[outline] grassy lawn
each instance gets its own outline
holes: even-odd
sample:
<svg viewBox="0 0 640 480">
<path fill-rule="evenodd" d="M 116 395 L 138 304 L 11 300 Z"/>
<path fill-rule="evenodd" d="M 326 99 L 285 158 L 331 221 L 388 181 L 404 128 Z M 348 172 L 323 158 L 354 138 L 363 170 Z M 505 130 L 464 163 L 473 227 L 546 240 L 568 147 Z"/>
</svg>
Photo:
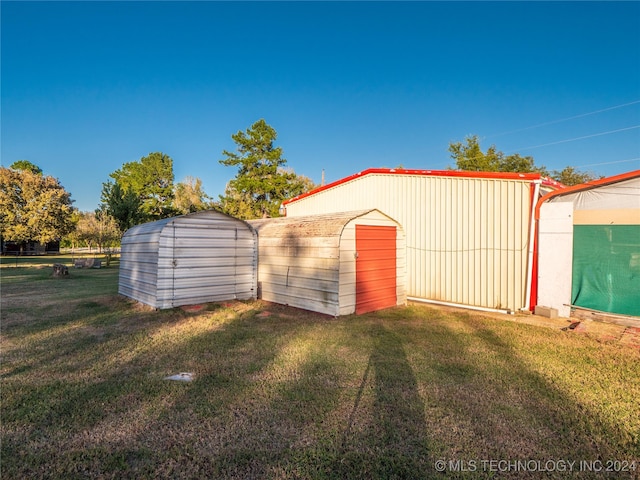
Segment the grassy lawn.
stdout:
<svg viewBox="0 0 640 480">
<path fill-rule="evenodd" d="M 1 292 L 1 478 L 12 478 L 365 478 L 638 478 L 640 463 L 640 350 L 574 333 L 497 320 L 478 314 L 415 306 L 337 319 L 261 302 L 232 302 L 208 305 L 196 312 L 183 309 L 152 311 L 117 295 L 117 260 L 109 269 L 71 269 L 69 278 L 53 279 L 50 266 L 61 259 L 48 257 L 19 264 L 3 258 Z M 181 372 L 194 373 L 193 382 L 170 382 L 163 378 Z"/>
</svg>

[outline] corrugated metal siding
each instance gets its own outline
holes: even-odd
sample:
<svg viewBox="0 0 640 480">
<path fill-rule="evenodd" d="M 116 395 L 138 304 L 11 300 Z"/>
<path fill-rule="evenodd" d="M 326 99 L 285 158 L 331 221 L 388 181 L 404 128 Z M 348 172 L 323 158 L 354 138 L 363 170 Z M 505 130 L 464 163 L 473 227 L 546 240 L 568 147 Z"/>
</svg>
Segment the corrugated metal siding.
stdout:
<svg viewBox="0 0 640 480">
<path fill-rule="evenodd" d="M 370 174 L 287 204 L 287 216 L 311 215 L 346 209 L 374 208 L 383 211 L 401 224 L 406 234 L 407 250 L 408 296 L 483 307 L 516 310 L 525 306 L 525 297 L 528 244 L 528 231 L 531 205 L 529 181 L 482 178 L 439 177 L 434 176 Z"/>
<path fill-rule="evenodd" d="M 299 218 L 280 218 L 248 221 L 258 231 L 259 255 L 259 282 L 261 286 L 261 299 L 323 313 L 334 316 L 355 313 L 355 223 L 394 225 L 401 229 L 397 223 L 376 211 L 365 210 Z M 405 274 L 400 268 L 404 267 L 404 238 L 401 234 L 399 261 L 399 290 L 402 301 L 407 302 L 404 293 Z"/>
<path fill-rule="evenodd" d="M 158 308 L 164 308 L 223 300 L 257 298 L 257 239 L 255 231 L 246 223 L 218 212 L 208 211 L 172 218 L 135 227 L 124 236 L 121 265 L 124 260 L 125 268 L 120 274 L 120 293 Z"/>
<path fill-rule="evenodd" d="M 171 219 L 165 219 L 160 221 L 143 224 L 132 228 L 125 232 L 121 241 L 121 254 L 119 272 L 119 293 L 156 308 L 159 241 L 162 230 Z"/>
</svg>

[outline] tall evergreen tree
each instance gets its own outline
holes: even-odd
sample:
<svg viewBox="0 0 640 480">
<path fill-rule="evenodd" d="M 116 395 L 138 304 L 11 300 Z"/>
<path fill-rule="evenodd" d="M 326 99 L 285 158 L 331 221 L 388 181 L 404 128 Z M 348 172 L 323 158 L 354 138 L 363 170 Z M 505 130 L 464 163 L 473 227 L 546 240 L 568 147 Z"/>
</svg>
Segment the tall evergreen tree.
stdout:
<svg viewBox="0 0 640 480">
<path fill-rule="evenodd" d="M 237 152 L 223 151 L 224 159 L 220 160 L 221 165 L 238 167 L 237 177 L 229 181 L 224 195 L 220 195 L 220 206 L 225 213 L 244 219 L 278 216 L 281 203 L 287 198 L 304 192 L 305 184 L 293 171 L 284 168 L 286 161 L 282 156 L 282 148 L 273 146 L 278 133 L 261 118 L 244 132 L 239 131 L 231 137 L 237 145 Z"/>
</svg>

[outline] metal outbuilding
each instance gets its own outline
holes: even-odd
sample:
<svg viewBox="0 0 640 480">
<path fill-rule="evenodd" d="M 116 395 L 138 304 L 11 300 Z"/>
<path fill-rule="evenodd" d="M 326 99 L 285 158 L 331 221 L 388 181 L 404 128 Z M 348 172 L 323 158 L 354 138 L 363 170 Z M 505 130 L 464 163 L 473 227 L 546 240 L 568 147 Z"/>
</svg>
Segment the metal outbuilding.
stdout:
<svg viewBox="0 0 640 480">
<path fill-rule="evenodd" d="M 560 185 L 535 174 L 388 169 L 369 169 L 298 196 L 283 203 L 287 218 L 355 209 L 379 209 L 399 222 L 406 232 L 407 264 L 407 295 L 410 300 L 422 300 L 514 312 L 529 307 L 533 246 L 534 210 L 538 197 Z"/>
<path fill-rule="evenodd" d="M 640 316 L 640 169 L 616 176 L 605 178 L 555 191 L 541 198 L 536 211 L 538 227 L 537 283 L 533 297 L 539 306 L 555 309 L 561 317 L 570 317 L 572 307 L 623 315 Z"/>
<path fill-rule="evenodd" d="M 119 293 L 159 309 L 209 302 L 236 299 L 245 300 L 257 298 L 257 236 L 253 228 L 245 222 L 216 211 L 203 211 L 139 225 L 128 230 L 122 238 L 119 280 Z"/>
<path fill-rule="evenodd" d="M 258 232 L 259 257 L 258 280 L 260 296 L 264 300 L 336 316 L 355 313 L 359 314 L 406 303 L 405 276 L 406 263 L 404 230 L 396 221 L 375 209 L 306 216 L 254 220 L 248 221 Z"/>
</svg>

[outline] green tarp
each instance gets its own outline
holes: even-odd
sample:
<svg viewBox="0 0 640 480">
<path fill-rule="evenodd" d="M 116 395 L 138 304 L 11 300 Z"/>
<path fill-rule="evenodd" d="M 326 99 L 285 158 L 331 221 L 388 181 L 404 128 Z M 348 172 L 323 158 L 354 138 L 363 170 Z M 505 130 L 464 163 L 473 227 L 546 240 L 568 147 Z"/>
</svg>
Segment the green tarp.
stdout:
<svg viewBox="0 0 640 480">
<path fill-rule="evenodd" d="M 640 225 L 574 225 L 572 292 L 572 304 L 578 306 L 611 313 L 640 316 Z"/>
</svg>

